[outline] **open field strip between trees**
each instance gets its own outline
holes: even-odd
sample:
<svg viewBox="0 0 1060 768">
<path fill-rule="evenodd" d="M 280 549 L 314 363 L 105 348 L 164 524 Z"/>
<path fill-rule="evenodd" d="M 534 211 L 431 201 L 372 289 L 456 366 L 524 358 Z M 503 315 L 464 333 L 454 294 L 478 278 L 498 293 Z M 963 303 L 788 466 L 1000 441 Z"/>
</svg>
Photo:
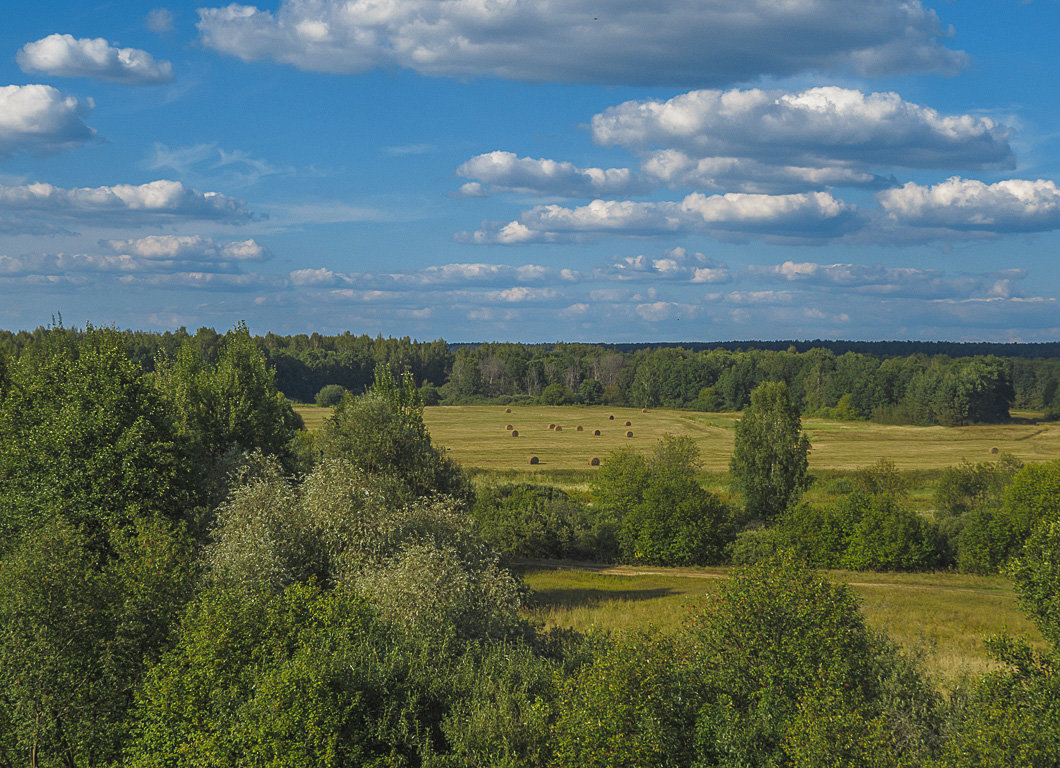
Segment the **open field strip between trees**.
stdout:
<svg viewBox="0 0 1060 768">
<path fill-rule="evenodd" d="M 467 469 L 535 473 L 590 471 L 589 462 L 593 456 L 602 460 L 611 451 L 627 446 L 646 454 L 665 433 L 690 436 L 699 447 L 705 472 L 727 472 L 738 413 L 705 413 L 668 409 L 611 408 L 604 406 L 511 406 L 511 413 L 505 413 L 505 406 L 437 406 L 424 408 L 424 420 L 436 445 L 448 449 L 451 456 Z M 994 450 L 1010 453 L 1025 461 L 1045 461 L 1060 458 L 1060 423 L 1017 422 L 1012 424 L 947 427 L 898 426 L 804 418 L 802 427 L 811 439 L 810 470 L 852 470 L 868 466 L 883 458 L 892 461 L 899 470 L 931 470 L 959 464 L 963 459 L 975 463 L 992 459 Z M 309 429 L 319 429 L 332 409 L 309 406 L 296 407 Z M 520 434 L 513 438 L 506 426 L 510 425 Z M 537 465 L 528 465 L 530 455 L 538 457 Z M 550 424 L 559 425 L 563 430 L 548 429 Z"/>
<path fill-rule="evenodd" d="M 849 584 L 859 597 L 868 623 L 908 649 L 923 652 L 928 669 L 942 680 L 955 684 L 964 672 L 976 674 L 992 668 L 983 640 L 1002 631 L 1029 638 L 1038 648 L 1045 648 L 1044 641 L 1016 604 L 1010 581 L 1002 577 L 939 573 L 876 573 L 831 571 L 826 574 L 832 580 Z M 634 630 L 654 626 L 664 631 L 674 630 L 682 624 L 689 608 L 717 589 L 732 568 L 677 568 L 597 565 L 540 561 L 522 564 L 518 569 L 533 592 L 534 603 L 528 614 L 549 627 L 566 627 L 585 632 L 594 628 L 609 630 Z"/>
</svg>

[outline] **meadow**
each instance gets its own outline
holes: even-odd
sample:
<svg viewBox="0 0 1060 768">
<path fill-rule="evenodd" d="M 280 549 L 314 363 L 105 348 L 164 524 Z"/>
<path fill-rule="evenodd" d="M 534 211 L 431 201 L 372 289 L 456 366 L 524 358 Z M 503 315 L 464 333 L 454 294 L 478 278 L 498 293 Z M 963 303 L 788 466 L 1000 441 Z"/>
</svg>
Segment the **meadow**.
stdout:
<svg viewBox="0 0 1060 768">
<path fill-rule="evenodd" d="M 592 471 L 588 461 L 624 447 L 647 453 L 665 433 L 691 436 L 701 451 L 705 482 L 723 491 L 738 413 L 702 413 L 677 410 L 565 406 L 512 406 L 509 414 L 504 406 L 442 406 L 425 408 L 424 419 L 435 444 L 445 448 L 482 483 L 493 479 L 532 480 L 584 491 Z M 929 669 L 949 684 L 992 667 L 983 640 L 1002 631 L 1025 636 L 1044 648 L 1040 635 L 1017 606 L 1010 582 L 1003 577 L 944 573 L 899 574 L 832 571 L 828 577 L 850 584 L 860 598 L 868 623 L 908 649 L 923 654 Z M 964 461 L 983 462 L 1005 451 L 1025 461 L 1044 461 L 1060 458 L 1060 424 L 1036 422 L 1032 414 L 1018 414 L 1011 424 L 959 427 L 919 427 L 805 418 L 802 423 L 812 442 L 810 465 L 818 480 L 808 497 L 830 498 L 829 482 L 882 459 L 891 460 L 911 484 L 911 501 L 920 510 L 932 507 L 934 483 L 943 469 Z M 645 568 L 568 563 L 540 562 L 519 567 L 535 597 L 529 614 L 548 627 L 626 630 L 652 625 L 668 630 L 680 625 L 688 610 L 730 573 L 730 568 Z M 297 407 L 310 430 L 320 428 L 330 408 Z M 538 456 L 539 464 L 527 464 L 530 455 Z M 520 433 L 513 439 L 508 424 Z"/>
<path fill-rule="evenodd" d="M 591 457 L 602 459 L 613 450 L 624 447 L 647 453 L 665 433 L 691 436 L 699 448 L 705 473 L 727 472 L 738 413 L 705 413 L 668 409 L 611 408 L 604 406 L 512 406 L 509 414 L 503 406 L 438 406 L 425 408 L 424 420 L 435 444 L 448 450 L 453 458 L 468 470 L 517 474 L 589 473 Z M 1025 417 L 1008 424 L 959 427 L 899 426 L 805 418 L 802 427 L 811 439 L 810 467 L 819 471 L 850 471 L 871 465 L 882 458 L 892 461 L 900 471 L 935 471 L 964 461 L 987 461 L 998 452 L 1007 452 L 1025 461 L 1046 461 L 1060 457 L 1060 422 L 1041 423 Z M 331 409 L 300 405 L 297 409 L 309 429 L 319 429 Z M 528 464 L 530 455 L 538 457 L 538 464 Z M 512 437 L 507 425 L 518 431 L 518 437 Z M 563 429 L 549 429 L 550 423 Z"/>
<path fill-rule="evenodd" d="M 966 673 L 977 674 L 994 667 L 987 655 L 984 639 L 1005 631 L 1031 640 L 1032 644 L 1044 649 L 1044 641 L 1016 604 L 1010 581 L 1002 577 L 946 573 L 914 574 L 829 571 L 828 578 L 849 584 L 859 597 L 869 626 L 890 636 L 907 650 L 922 655 L 927 668 L 946 685 L 957 684 Z M 666 631 L 679 627 L 688 613 L 730 573 L 731 568 L 663 568 L 536 562 L 520 566 L 524 581 L 533 589 L 534 603 L 528 614 L 546 627 L 569 627 L 583 632 L 594 629 L 631 630 L 654 626 Z"/>
</svg>

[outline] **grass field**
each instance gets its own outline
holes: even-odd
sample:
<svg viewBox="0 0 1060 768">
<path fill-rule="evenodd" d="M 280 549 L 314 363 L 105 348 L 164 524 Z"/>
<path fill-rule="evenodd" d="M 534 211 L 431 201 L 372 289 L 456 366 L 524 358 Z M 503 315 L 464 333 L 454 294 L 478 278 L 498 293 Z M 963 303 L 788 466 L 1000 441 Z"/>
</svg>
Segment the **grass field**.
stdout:
<svg viewBox="0 0 1060 768">
<path fill-rule="evenodd" d="M 922 650 L 928 670 L 947 683 L 957 682 L 964 673 L 976 674 L 993 667 L 985 652 L 984 638 L 1005 631 L 1028 637 L 1038 646 L 1045 647 L 1039 633 L 1018 608 L 1009 582 L 1003 578 L 950 574 L 883 574 L 836 571 L 828 573 L 830 579 L 850 584 L 860 598 L 868 623 L 908 649 Z M 665 631 L 680 626 L 689 608 L 718 587 L 730 568 L 679 569 L 587 566 L 580 564 L 541 564 L 522 567 L 524 581 L 534 590 L 535 605 L 529 614 L 549 626 L 569 627 L 584 631 L 594 628 L 622 630 L 655 626 Z"/>
<path fill-rule="evenodd" d="M 588 472 L 591 457 L 604 458 L 609 452 L 626 445 L 647 452 L 664 433 L 691 436 L 699 446 L 705 472 L 726 472 L 733 445 L 733 427 L 739 414 L 712 414 L 656 408 L 645 413 L 635 408 L 516 406 L 507 414 L 504 406 L 440 406 L 425 408 L 424 418 L 435 444 L 446 448 L 466 469 L 525 473 Z M 870 465 L 884 457 L 903 470 L 931 470 L 959 464 L 963 458 L 973 462 L 990 460 L 992 448 L 1011 453 L 1026 461 L 1042 461 L 1060 458 L 1060 423 L 1019 423 L 955 428 L 892 426 L 863 422 L 840 422 L 821 419 L 804 419 L 803 426 L 813 443 L 810 460 L 812 470 L 852 470 Z M 318 428 L 331 410 L 307 406 L 297 408 L 309 428 Z M 514 439 L 505 427 L 511 424 L 520 434 Z M 539 464 L 528 465 L 529 456 L 538 456 Z M 561 426 L 563 431 L 549 429 L 550 423 Z M 597 438 L 591 434 L 596 428 L 602 432 Z M 631 430 L 635 437 L 624 437 Z"/>
</svg>

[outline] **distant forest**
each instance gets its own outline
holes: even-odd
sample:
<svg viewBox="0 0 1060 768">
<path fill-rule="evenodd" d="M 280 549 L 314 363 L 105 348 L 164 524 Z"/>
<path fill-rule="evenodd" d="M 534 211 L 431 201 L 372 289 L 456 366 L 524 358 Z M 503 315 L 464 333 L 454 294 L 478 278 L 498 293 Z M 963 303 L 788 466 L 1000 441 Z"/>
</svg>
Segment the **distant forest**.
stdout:
<svg viewBox="0 0 1060 768">
<path fill-rule="evenodd" d="M 330 403 L 345 390 L 360 394 L 371 384 L 377 364 L 412 373 L 427 404 L 507 403 L 596 404 L 683 408 L 708 411 L 744 409 L 751 391 L 763 381 L 785 381 L 803 414 L 845 419 L 868 419 L 888 423 L 956 425 L 1007 421 L 1011 407 L 1041 410 L 1051 417 L 1060 414 L 1060 343 L 1018 344 L 897 341 L 755 341 L 624 344 L 551 343 L 547 344 L 422 342 L 411 339 L 348 334 L 302 334 L 283 336 L 271 333 L 253 338 L 275 372 L 276 387 L 293 401 Z M 129 355 L 150 372 L 158 359 L 173 359 L 185 338 L 193 338 L 204 362 L 214 362 L 224 334 L 204 327 L 193 334 L 182 328 L 171 333 L 123 332 Z M 0 332 L 0 354 L 10 355 L 36 342 L 46 331 Z"/>
</svg>

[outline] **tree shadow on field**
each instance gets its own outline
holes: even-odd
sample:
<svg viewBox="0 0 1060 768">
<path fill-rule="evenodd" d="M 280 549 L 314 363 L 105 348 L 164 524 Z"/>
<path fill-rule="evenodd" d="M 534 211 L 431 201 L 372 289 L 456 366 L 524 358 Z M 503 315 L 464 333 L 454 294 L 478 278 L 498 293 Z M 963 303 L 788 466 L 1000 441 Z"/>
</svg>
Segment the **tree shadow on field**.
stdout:
<svg viewBox="0 0 1060 768">
<path fill-rule="evenodd" d="M 614 602 L 651 600 L 677 594 L 674 589 L 666 588 L 614 590 L 593 588 L 554 588 L 550 589 L 535 590 L 532 599 L 533 606 L 539 608 L 562 607 L 596 607 L 603 603 Z"/>
</svg>

